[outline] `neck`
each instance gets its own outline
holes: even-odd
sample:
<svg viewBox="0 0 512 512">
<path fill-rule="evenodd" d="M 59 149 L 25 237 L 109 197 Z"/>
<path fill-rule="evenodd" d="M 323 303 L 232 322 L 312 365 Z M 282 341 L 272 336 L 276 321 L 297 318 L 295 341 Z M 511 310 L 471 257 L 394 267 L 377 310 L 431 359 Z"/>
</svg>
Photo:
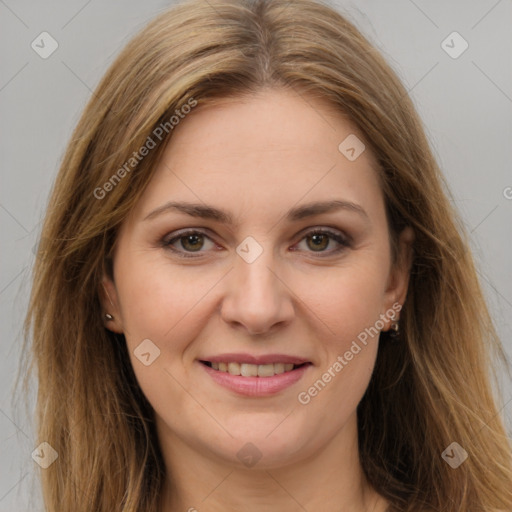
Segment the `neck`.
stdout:
<svg viewBox="0 0 512 512">
<path fill-rule="evenodd" d="M 184 443 L 160 426 L 159 436 L 168 476 L 163 488 L 160 512 L 197 512 L 205 510 L 209 512 L 225 512 L 229 510 L 243 510 L 249 512 L 265 510 L 278 510 L 282 512 L 295 512 L 299 510 L 321 510 L 325 512 L 385 512 L 387 502 L 368 485 L 360 464 L 357 441 L 357 419 L 355 413 L 344 427 L 334 435 L 328 444 L 320 448 L 311 456 L 286 465 L 258 469 L 258 464 L 249 469 L 214 456 L 203 453 Z"/>
</svg>

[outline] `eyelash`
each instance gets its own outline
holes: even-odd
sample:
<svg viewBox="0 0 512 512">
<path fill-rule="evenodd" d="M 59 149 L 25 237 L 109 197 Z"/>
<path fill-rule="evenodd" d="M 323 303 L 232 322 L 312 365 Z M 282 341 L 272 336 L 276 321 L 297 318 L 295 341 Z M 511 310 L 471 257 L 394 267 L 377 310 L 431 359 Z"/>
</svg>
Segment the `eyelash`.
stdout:
<svg viewBox="0 0 512 512">
<path fill-rule="evenodd" d="M 336 249 L 328 252 L 324 251 L 309 251 L 315 254 L 325 254 L 328 256 L 318 256 L 321 257 L 325 257 L 340 253 L 347 248 L 351 246 L 350 241 L 339 233 L 328 229 L 322 228 L 324 229 L 313 229 L 305 234 L 299 241 L 299 243 L 307 238 L 307 237 L 320 234 L 329 236 L 333 240 L 341 246 Z M 183 252 L 172 247 L 172 244 L 188 236 L 195 235 L 201 235 L 213 241 L 204 231 L 194 229 L 182 232 L 170 239 L 163 239 L 162 242 L 163 247 L 172 251 L 180 257 L 187 258 L 199 258 L 200 256 L 191 255 L 195 252 Z M 197 254 L 201 254 L 202 251 L 197 251 Z"/>
</svg>

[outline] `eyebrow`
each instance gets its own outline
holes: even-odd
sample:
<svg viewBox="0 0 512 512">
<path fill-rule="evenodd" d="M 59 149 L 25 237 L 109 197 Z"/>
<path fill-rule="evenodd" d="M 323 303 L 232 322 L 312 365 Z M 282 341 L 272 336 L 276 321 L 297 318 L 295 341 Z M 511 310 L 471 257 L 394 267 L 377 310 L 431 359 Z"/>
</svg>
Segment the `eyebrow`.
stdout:
<svg viewBox="0 0 512 512">
<path fill-rule="evenodd" d="M 205 204 L 170 201 L 150 212 L 143 220 L 145 221 L 150 220 L 165 213 L 176 211 L 184 213 L 190 216 L 195 217 L 214 220 L 233 227 L 235 223 L 231 214 L 223 210 Z M 288 221 L 296 221 L 324 213 L 328 213 L 340 210 L 346 210 L 356 213 L 362 217 L 365 221 L 369 222 L 369 217 L 365 210 L 358 204 L 344 200 L 331 200 L 323 201 L 313 202 L 290 209 L 285 216 Z"/>
</svg>

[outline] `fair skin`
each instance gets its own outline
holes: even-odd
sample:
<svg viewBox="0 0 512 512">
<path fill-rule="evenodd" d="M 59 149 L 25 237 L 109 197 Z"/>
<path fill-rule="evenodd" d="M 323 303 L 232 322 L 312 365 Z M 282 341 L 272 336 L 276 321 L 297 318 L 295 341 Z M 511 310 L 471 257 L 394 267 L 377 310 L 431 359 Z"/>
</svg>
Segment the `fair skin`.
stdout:
<svg viewBox="0 0 512 512">
<path fill-rule="evenodd" d="M 155 412 L 158 435 L 168 477 L 162 493 L 161 512 L 194 511 L 265 511 L 384 512 L 387 502 L 368 485 L 358 460 L 356 408 L 369 383 L 377 355 L 378 336 L 374 337 L 336 374 L 332 365 L 349 350 L 354 340 L 396 304 L 405 303 L 410 265 L 412 233 L 406 229 L 399 239 L 400 264 L 393 265 L 383 197 L 377 180 L 376 165 L 368 147 L 355 161 L 349 161 L 337 148 L 350 133 L 364 139 L 348 120 L 319 99 L 302 97 L 286 90 L 265 90 L 259 94 L 198 108 L 177 126 L 146 191 L 120 229 L 113 258 L 113 279 L 104 276 L 103 306 L 115 318 L 106 324 L 109 329 L 124 334 L 137 380 Z M 244 394 L 219 384 L 203 360 L 232 353 L 260 356 L 282 354 L 306 361 L 298 380 L 268 395 Z M 170 208 L 147 216 L 170 201 L 196 203 L 222 210 L 232 216 L 232 226 L 214 218 L 199 218 Z M 293 219 L 286 218 L 289 210 L 311 203 L 338 200 L 358 205 Z M 299 393 L 306 391 L 331 367 L 331 379 L 306 405 L 298 400 Z M 251 263 L 237 253 L 237 248 L 250 235 L 263 252 Z M 158 346 L 160 356 L 146 367 L 133 353 L 146 338 L 152 341 L 145 353 Z M 323 227 L 350 241 L 346 247 L 329 236 L 310 233 Z M 203 234 L 185 237 L 182 230 L 200 230 Z M 241 457 L 245 452 L 254 457 L 254 465 Z M 390 329 L 388 315 L 380 330 Z M 164 243 L 172 240 L 175 252 Z"/>
</svg>

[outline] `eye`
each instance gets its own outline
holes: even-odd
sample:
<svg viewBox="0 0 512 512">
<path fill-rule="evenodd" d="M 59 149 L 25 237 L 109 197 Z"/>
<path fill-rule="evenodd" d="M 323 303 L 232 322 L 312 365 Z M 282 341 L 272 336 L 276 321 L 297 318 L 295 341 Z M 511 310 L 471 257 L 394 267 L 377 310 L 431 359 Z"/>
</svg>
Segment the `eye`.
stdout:
<svg viewBox="0 0 512 512">
<path fill-rule="evenodd" d="M 196 230 L 191 230 L 185 231 L 170 239 L 163 241 L 163 245 L 182 257 L 196 257 L 186 253 L 196 253 L 201 252 L 201 250 L 205 245 L 205 241 L 208 240 L 210 244 L 210 248 L 215 245 L 213 242 L 204 232 Z M 185 252 L 181 252 L 183 248 Z"/>
<path fill-rule="evenodd" d="M 181 257 L 189 258 L 200 257 L 201 249 L 205 248 L 208 249 L 208 243 L 210 249 L 217 246 L 206 233 L 197 230 L 182 231 L 172 238 L 162 240 L 163 246 L 177 254 Z M 341 233 L 325 229 L 314 229 L 307 233 L 301 240 L 298 245 L 305 242 L 307 247 L 306 252 L 323 253 L 330 255 L 338 253 L 350 246 L 349 239 L 343 236 Z M 339 246 L 332 250 L 328 251 L 324 250 L 328 248 L 333 240 Z M 192 253 L 198 253 L 197 257 Z"/>
<path fill-rule="evenodd" d="M 306 247 L 313 252 L 329 255 L 338 253 L 350 246 L 349 238 L 344 237 L 341 233 L 325 229 L 314 229 L 306 234 L 298 245 L 301 243 L 305 243 Z M 330 246 L 333 239 L 338 246 L 334 250 L 326 251 L 325 249 Z"/>
</svg>

